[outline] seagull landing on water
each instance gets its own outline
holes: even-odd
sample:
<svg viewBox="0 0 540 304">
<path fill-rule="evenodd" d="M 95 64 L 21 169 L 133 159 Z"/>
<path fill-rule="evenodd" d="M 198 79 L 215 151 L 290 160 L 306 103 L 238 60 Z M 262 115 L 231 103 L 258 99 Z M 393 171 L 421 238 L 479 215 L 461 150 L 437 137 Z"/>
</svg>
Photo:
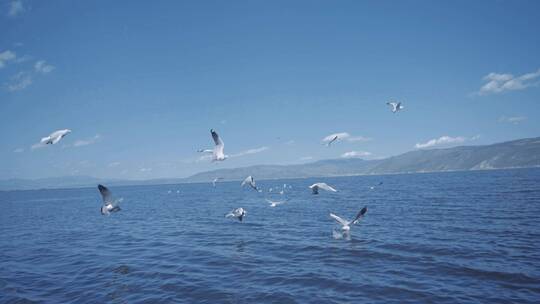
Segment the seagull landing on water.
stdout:
<svg viewBox="0 0 540 304">
<path fill-rule="evenodd" d="M 252 176 L 248 176 L 241 184 L 241 187 L 245 187 L 243 186 L 248 185 L 255 190 L 259 192 L 259 190 L 256 186 L 256 184 Z"/>
<path fill-rule="evenodd" d="M 215 144 L 214 148 L 211 150 L 209 149 L 199 150 L 196 152 L 207 153 L 212 153 L 212 162 L 217 161 L 223 161 L 228 158 L 228 156 L 224 154 L 224 143 L 219 136 L 215 130 L 211 129 L 211 134 Z"/>
<path fill-rule="evenodd" d="M 319 194 L 319 189 L 320 189 L 333 192 L 337 192 L 337 190 L 330 186 L 325 183 L 316 183 L 310 186 L 309 187 L 314 195 Z"/>
<path fill-rule="evenodd" d="M 216 178 L 212 181 L 213 187 L 216 187 L 216 182 L 219 182 L 217 181 L 224 179 L 220 177 L 218 177 Z"/>
<path fill-rule="evenodd" d="M 401 104 L 401 102 L 387 102 L 386 104 L 392 107 L 391 111 L 394 113 L 395 113 L 403 109 L 404 108 Z"/>
<path fill-rule="evenodd" d="M 357 223 L 364 215 L 367 211 L 367 207 L 363 207 L 358 213 L 353 221 L 348 221 L 332 213 L 330 213 L 330 217 L 331 217 L 338 223 L 342 226 L 341 229 L 342 231 L 346 232 L 350 231 L 350 227 L 351 223 L 353 225 Z"/>
<path fill-rule="evenodd" d="M 40 143 L 45 145 L 50 144 L 55 144 L 57 143 L 64 137 L 68 134 L 72 132 L 70 129 L 65 129 L 61 130 L 58 130 L 52 133 L 48 136 L 41 139 Z"/>
<path fill-rule="evenodd" d="M 244 217 L 248 214 L 247 213 L 243 208 L 237 208 L 228 213 L 225 217 L 233 217 L 238 218 L 239 221 L 242 222 Z"/>
<path fill-rule="evenodd" d="M 270 207 L 275 207 L 277 206 L 285 203 L 285 201 L 274 201 L 267 199 L 266 200 L 270 205 Z"/>
<path fill-rule="evenodd" d="M 104 186 L 100 184 L 99 183 L 98 188 L 102 196 L 103 204 L 101 208 L 101 214 L 104 215 L 110 215 L 110 213 L 116 212 L 121 210 L 119 206 L 118 207 L 118 203 L 122 201 L 122 198 L 118 199 L 114 199 L 110 190 Z"/>
</svg>

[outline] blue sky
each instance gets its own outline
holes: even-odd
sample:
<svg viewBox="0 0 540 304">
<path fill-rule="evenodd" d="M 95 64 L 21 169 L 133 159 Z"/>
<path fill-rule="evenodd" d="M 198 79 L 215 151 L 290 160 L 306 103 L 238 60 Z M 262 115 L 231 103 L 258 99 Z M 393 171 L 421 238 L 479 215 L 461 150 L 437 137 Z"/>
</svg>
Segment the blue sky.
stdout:
<svg viewBox="0 0 540 304">
<path fill-rule="evenodd" d="M 519 138 L 540 136 L 540 1 L 158 1 L 147 2 L 91 1 L 0 1 L 0 137 L 0 178 L 34 178 L 71 175 L 141 179 L 163 177 L 181 177 L 205 170 L 260 164 L 288 164 L 343 157 L 381 158 L 416 149 L 492 143 Z M 210 128 L 215 128 L 224 140 L 226 154 L 237 156 L 218 164 L 200 159 L 197 149 L 211 147 Z M 74 131 L 56 145 L 32 149 L 40 138 L 65 127 Z M 346 132 L 350 136 L 328 147 L 320 144 L 328 134 Z M 385 103 L 390 100 L 402 101 L 406 109 L 393 115 Z"/>
</svg>

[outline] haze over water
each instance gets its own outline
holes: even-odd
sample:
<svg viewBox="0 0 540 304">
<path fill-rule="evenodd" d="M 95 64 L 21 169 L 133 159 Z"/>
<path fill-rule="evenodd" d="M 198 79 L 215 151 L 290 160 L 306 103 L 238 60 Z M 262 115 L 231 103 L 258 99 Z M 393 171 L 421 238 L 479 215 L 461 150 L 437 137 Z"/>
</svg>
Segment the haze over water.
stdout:
<svg viewBox="0 0 540 304">
<path fill-rule="evenodd" d="M 218 183 L 215 189 L 210 184 L 110 187 L 114 194 L 123 198 L 122 211 L 105 217 L 100 214 L 101 198 L 96 188 L 0 192 L 0 302 L 95 303 L 333 303 L 356 302 L 379 303 L 415 303 L 424 302 L 447 303 L 537 303 L 540 295 L 540 169 L 512 170 L 263 181 L 257 183 L 264 189 L 290 184 L 293 188 L 284 196 L 290 201 L 272 209 L 263 198 L 277 199 L 279 195 L 272 196 L 241 188 L 237 182 Z M 332 238 L 332 229 L 336 226 L 327 213 L 332 212 L 350 220 L 361 207 L 368 205 L 368 211 L 361 223 L 353 227 L 350 240 Z M 311 194 L 307 186 L 322 179 L 340 191 L 336 193 Z M 225 218 L 225 214 L 235 207 L 244 207 L 248 213 L 243 223 Z M 380 181 L 384 182 L 382 186 L 368 189 Z"/>
</svg>

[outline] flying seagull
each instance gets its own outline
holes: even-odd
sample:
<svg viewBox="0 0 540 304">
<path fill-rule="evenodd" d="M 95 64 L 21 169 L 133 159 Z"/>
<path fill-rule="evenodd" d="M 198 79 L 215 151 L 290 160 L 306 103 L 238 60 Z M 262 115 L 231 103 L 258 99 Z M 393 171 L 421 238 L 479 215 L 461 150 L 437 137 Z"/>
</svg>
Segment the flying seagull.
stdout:
<svg viewBox="0 0 540 304">
<path fill-rule="evenodd" d="M 277 207 L 275 206 L 280 205 L 286 202 L 284 201 L 274 201 L 267 199 L 266 200 L 270 205 L 270 207 Z"/>
<path fill-rule="evenodd" d="M 332 213 L 330 213 L 330 217 L 331 217 L 338 223 L 342 225 L 341 230 L 347 232 L 350 230 L 350 225 L 353 224 L 353 225 L 357 223 L 364 215 L 367 211 L 367 207 L 363 207 L 358 213 L 353 221 L 348 221 Z"/>
<path fill-rule="evenodd" d="M 117 199 L 113 198 L 111 191 L 103 185 L 99 184 L 98 188 L 102 196 L 103 204 L 101 208 L 101 214 L 104 215 L 108 215 L 111 213 L 116 212 L 121 210 L 119 206 L 118 207 L 118 203 L 122 201 L 122 199 Z"/>
<path fill-rule="evenodd" d="M 64 137 L 68 134 L 72 132 L 70 129 L 65 129 L 61 130 L 58 130 L 52 133 L 48 136 L 47 137 L 43 137 L 40 142 L 42 144 L 55 144 L 57 143 Z"/>
<path fill-rule="evenodd" d="M 403 109 L 404 108 L 401 104 L 401 102 L 387 102 L 386 104 L 392 107 L 392 112 L 395 113 Z"/>
<path fill-rule="evenodd" d="M 256 186 L 256 184 L 252 176 L 248 176 L 241 184 L 241 187 L 245 186 L 246 184 L 250 186 L 252 188 L 257 191 L 259 191 L 259 190 Z"/>
<path fill-rule="evenodd" d="M 233 217 L 238 218 L 239 221 L 242 222 L 244 217 L 246 216 L 247 212 L 242 208 L 238 208 L 233 210 L 226 215 L 226 217 Z"/>
<path fill-rule="evenodd" d="M 216 178 L 212 181 L 213 187 L 216 187 L 216 182 L 219 182 L 217 181 L 224 179 L 220 177 L 218 177 Z"/>
<path fill-rule="evenodd" d="M 214 148 L 212 150 L 210 149 L 199 150 L 196 152 L 208 153 L 212 153 L 212 161 L 223 161 L 228 158 L 228 156 L 224 154 L 224 143 L 219 136 L 215 130 L 211 129 L 211 134 L 215 144 Z"/>
<path fill-rule="evenodd" d="M 339 136 L 338 138 L 338 135 L 335 136 L 325 145 L 329 147 L 334 141 L 338 140 Z"/>
<path fill-rule="evenodd" d="M 337 190 L 330 186 L 325 183 L 316 183 L 308 187 L 312 190 L 313 194 L 319 194 L 319 189 L 320 189 L 333 192 L 337 192 Z"/>
</svg>

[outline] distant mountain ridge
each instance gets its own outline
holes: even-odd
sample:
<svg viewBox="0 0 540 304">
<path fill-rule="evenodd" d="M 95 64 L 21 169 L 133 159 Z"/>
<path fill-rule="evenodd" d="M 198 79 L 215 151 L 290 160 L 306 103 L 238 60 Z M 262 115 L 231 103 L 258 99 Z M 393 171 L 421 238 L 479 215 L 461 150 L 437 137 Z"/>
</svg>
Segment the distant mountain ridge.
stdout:
<svg viewBox="0 0 540 304">
<path fill-rule="evenodd" d="M 146 180 L 142 181 L 136 180 L 104 179 L 82 176 L 50 178 L 32 180 L 18 179 L 0 180 L 0 190 L 16 190 L 50 188 L 66 188 L 94 186 L 98 183 L 105 183 L 111 185 L 137 185 L 209 182 L 218 176 L 226 180 L 240 180 L 251 174 L 258 179 L 299 178 L 331 176 L 366 175 L 451 171 L 479 170 L 540 167 L 540 137 L 536 137 L 480 146 L 462 146 L 440 149 L 417 150 L 380 160 L 346 159 L 339 159 L 323 160 L 311 163 L 290 165 L 260 165 L 228 169 L 221 169 L 198 173 L 187 178 L 174 178 Z"/>
</svg>

